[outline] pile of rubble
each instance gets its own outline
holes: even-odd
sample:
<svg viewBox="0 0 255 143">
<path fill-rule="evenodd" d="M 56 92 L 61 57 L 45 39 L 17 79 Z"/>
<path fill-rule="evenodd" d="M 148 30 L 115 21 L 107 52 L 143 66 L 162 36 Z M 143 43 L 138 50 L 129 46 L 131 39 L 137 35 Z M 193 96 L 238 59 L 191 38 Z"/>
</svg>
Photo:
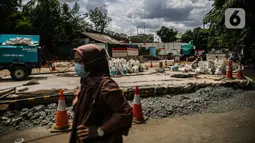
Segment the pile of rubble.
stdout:
<svg viewBox="0 0 255 143">
<path fill-rule="evenodd" d="M 208 107 L 208 105 L 214 101 L 218 101 L 226 99 L 233 96 L 237 94 L 241 96 L 242 92 L 238 90 L 235 90 L 231 88 L 221 87 L 206 87 L 208 88 L 203 88 L 199 90 L 192 94 L 187 95 L 183 95 L 173 96 L 169 95 L 162 97 L 153 97 L 145 99 L 142 100 L 143 105 L 142 106 L 145 117 L 146 116 L 154 118 L 160 118 L 172 116 L 177 115 L 187 115 L 201 112 L 202 111 Z"/>
<path fill-rule="evenodd" d="M 21 38 L 17 37 L 17 38 L 10 39 L 4 42 L 2 45 L 14 45 L 29 46 L 36 46 L 34 42 L 33 44 L 33 41 L 29 38 Z"/>
<path fill-rule="evenodd" d="M 114 59 L 116 58 L 113 58 L 109 60 L 109 64 L 110 70 L 111 75 L 124 75 L 128 73 L 136 73 L 143 72 L 148 69 L 148 66 L 145 66 L 141 64 L 138 60 L 129 59 L 131 60 L 127 61 L 126 59 L 120 58 Z"/>
<path fill-rule="evenodd" d="M 241 95 L 242 91 L 224 87 L 206 87 L 208 88 L 203 88 L 191 94 L 173 96 L 169 95 L 158 97 L 153 97 L 142 99 L 142 106 L 144 115 L 153 118 L 159 118 L 168 117 L 176 115 L 186 115 L 191 114 L 198 113 L 202 111 L 207 108 L 210 103 L 226 99 L 235 95 Z M 19 111 L 18 110 L 10 111 L 5 112 L 3 116 L 0 119 L 0 134 L 9 130 L 19 129 L 23 129 L 35 126 L 43 126 L 49 128 L 55 123 L 56 115 L 57 104 L 52 104 L 46 105 L 40 105 L 29 109 L 25 108 Z M 70 121 L 74 118 L 74 114 L 72 110 L 72 107 L 68 107 L 67 109 Z M 132 105 L 132 102 L 129 104 Z"/>
<path fill-rule="evenodd" d="M 44 126 L 50 129 L 55 122 L 56 116 L 55 118 L 57 108 L 57 104 L 53 103 L 46 106 L 44 105 L 39 105 L 29 109 L 28 108 L 24 108 L 20 111 L 16 110 L 12 111 L 8 111 L 4 113 L 4 114 L 0 119 L 0 133 L 4 131 L 6 128 L 4 130 L 4 127 L 7 127 L 9 129 L 15 128 L 16 129 L 22 129 L 40 125 L 40 126 Z M 72 109 L 72 107 L 68 107 L 67 109 L 68 111 L 69 119 L 73 119 L 74 115 Z"/>
<path fill-rule="evenodd" d="M 196 60 L 190 64 L 180 64 L 176 63 L 172 66 L 169 68 L 173 71 L 177 71 L 186 72 L 192 71 L 198 74 L 202 74 L 221 75 L 226 73 L 227 62 L 223 60 L 217 60 L 217 59 L 214 61 L 198 61 Z M 233 68 L 234 72 L 239 68 L 237 67 L 239 66 L 233 65 L 232 70 Z"/>
<path fill-rule="evenodd" d="M 75 63 L 73 62 L 56 62 L 55 65 L 55 67 L 74 67 Z"/>
</svg>

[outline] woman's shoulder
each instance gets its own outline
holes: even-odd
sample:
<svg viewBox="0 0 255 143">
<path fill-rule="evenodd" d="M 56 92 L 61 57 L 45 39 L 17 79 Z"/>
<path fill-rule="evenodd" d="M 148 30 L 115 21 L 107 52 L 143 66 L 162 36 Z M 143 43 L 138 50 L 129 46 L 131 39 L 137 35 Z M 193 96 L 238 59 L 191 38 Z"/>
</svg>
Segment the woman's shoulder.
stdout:
<svg viewBox="0 0 255 143">
<path fill-rule="evenodd" d="M 119 90 L 119 88 L 118 84 L 114 80 L 110 78 L 106 78 L 104 81 L 104 83 L 102 85 L 100 92 L 103 93 L 101 92 L 106 93 L 113 91 Z"/>
</svg>

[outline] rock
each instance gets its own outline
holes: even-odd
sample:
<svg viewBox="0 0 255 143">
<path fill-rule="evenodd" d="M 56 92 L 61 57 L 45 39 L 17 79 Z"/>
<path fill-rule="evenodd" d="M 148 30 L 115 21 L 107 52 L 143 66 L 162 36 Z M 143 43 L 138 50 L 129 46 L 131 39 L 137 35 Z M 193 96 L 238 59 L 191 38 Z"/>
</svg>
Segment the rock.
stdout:
<svg viewBox="0 0 255 143">
<path fill-rule="evenodd" d="M 5 125 L 9 125 L 11 123 L 11 119 L 7 119 L 4 123 Z"/>
<path fill-rule="evenodd" d="M 10 118 L 6 117 L 2 116 L 4 117 L 1 117 L 1 120 L 8 120 Z"/>
<path fill-rule="evenodd" d="M 17 117 L 19 118 L 15 118 L 11 120 L 10 124 L 14 126 L 18 124 L 22 121 L 22 117 Z"/>
<path fill-rule="evenodd" d="M 8 118 L 14 117 L 15 115 L 15 113 L 10 111 L 6 111 L 8 112 L 5 112 L 4 116 Z"/>
<path fill-rule="evenodd" d="M 34 107 L 35 111 L 41 111 L 46 107 L 44 105 L 41 105 Z"/>
<path fill-rule="evenodd" d="M 161 118 L 170 117 L 176 115 L 185 115 L 198 113 L 205 109 L 213 102 L 223 100 L 231 97 L 236 94 L 243 93 L 239 91 L 229 88 L 217 86 L 218 87 L 210 87 L 202 88 L 191 94 L 171 96 L 172 95 L 160 96 L 156 96 L 142 99 L 142 106 L 144 115 L 152 118 Z M 2 130 L 1 128 L 5 129 L 22 129 L 35 126 L 43 126 L 47 128 L 51 128 L 54 123 L 55 123 L 56 115 L 57 104 L 53 103 L 55 104 L 50 104 L 46 106 L 42 105 L 36 106 L 32 108 L 28 109 L 29 108 L 24 108 L 19 111 L 9 111 L 5 112 L 3 116 L 0 119 L 0 131 Z M 67 107 L 67 110 L 69 119 L 73 119 L 74 115 L 72 107 Z M 132 106 L 132 100 L 128 103 Z"/>
</svg>

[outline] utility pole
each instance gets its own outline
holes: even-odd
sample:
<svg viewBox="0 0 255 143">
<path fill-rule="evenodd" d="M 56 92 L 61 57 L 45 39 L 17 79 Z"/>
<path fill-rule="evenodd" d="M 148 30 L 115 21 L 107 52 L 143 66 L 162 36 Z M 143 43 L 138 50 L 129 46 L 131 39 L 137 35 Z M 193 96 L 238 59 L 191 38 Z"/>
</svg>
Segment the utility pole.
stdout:
<svg viewBox="0 0 255 143">
<path fill-rule="evenodd" d="M 144 23 L 144 35 L 145 33 L 145 21 Z"/>
<path fill-rule="evenodd" d="M 202 19 L 203 29 L 205 29 L 204 18 L 205 20 L 205 15 L 203 15 L 203 21 Z"/>
<path fill-rule="evenodd" d="M 137 34 L 138 36 L 138 32 L 139 26 L 137 26 Z"/>
</svg>

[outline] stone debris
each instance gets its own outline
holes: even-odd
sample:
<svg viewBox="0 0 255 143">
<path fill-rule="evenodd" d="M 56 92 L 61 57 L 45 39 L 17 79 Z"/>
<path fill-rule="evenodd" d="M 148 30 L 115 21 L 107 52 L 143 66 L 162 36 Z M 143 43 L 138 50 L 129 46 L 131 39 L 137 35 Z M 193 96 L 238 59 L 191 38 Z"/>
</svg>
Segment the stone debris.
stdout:
<svg viewBox="0 0 255 143">
<path fill-rule="evenodd" d="M 151 97 L 146 99 L 142 99 L 142 106 L 144 115 L 149 117 L 156 118 L 161 118 L 168 117 L 176 115 L 187 115 L 201 112 L 204 108 L 205 110 L 209 104 L 214 101 L 218 101 L 226 99 L 236 94 L 241 94 L 240 90 L 235 90 L 231 88 L 219 87 L 207 87 L 199 90 L 194 93 L 186 95 L 182 95 L 174 96 L 169 95 L 161 97 Z M 132 104 L 132 102 L 129 103 Z"/>
<path fill-rule="evenodd" d="M 217 101 L 223 100 L 228 98 L 242 93 L 240 90 L 235 90 L 231 88 L 221 87 L 207 87 L 196 91 L 195 93 L 182 95 L 178 95 L 174 96 L 170 95 L 161 96 L 146 98 L 142 99 L 142 106 L 144 115 L 153 118 L 159 118 L 170 117 L 176 115 L 186 115 L 191 114 L 198 113 L 202 111 L 207 108 L 210 103 Z M 32 108 L 24 108 L 18 112 L 18 110 L 10 111 L 5 112 L 3 116 L 0 119 L 0 132 L 6 132 L 6 130 L 23 129 L 35 126 L 41 126 L 51 128 L 55 122 L 56 116 L 55 118 L 57 108 L 57 104 L 52 104 L 46 105 L 39 105 Z M 74 117 L 74 114 L 71 107 L 67 107 L 67 111 L 71 121 Z M 129 103 L 132 105 L 132 102 Z"/>
<path fill-rule="evenodd" d="M 32 39 L 28 38 L 22 38 L 16 37 L 18 38 L 13 38 L 6 41 L 1 45 L 10 45 L 17 46 L 15 45 L 28 46 L 36 46 L 37 44 L 38 43 L 33 43 Z"/>
<path fill-rule="evenodd" d="M 9 129 L 13 128 L 18 129 L 22 129 L 31 127 L 36 126 L 44 126 L 50 129 L 55 122 L 56 116 L 55 118 L 57 108 L 57 104 L 53 103 L 46 106 L 44 105 L 39 105 L 29 109 L 28 108 L 24 108 L 20 111 L 16 110 L 12 111 L 8 111 L 4 113 L 4 114 L 0 119 L 0 123 L 1 127 L 0 129 L 0 133 L 2 132 L 2 128 L 5 127 L 9 128 Z M 72 112 L 72 107 L 67 107 L 67 111 L 69 116 L 69 118 L 71 121 L 74 117 L 73 110 Z"/>
</svg>

